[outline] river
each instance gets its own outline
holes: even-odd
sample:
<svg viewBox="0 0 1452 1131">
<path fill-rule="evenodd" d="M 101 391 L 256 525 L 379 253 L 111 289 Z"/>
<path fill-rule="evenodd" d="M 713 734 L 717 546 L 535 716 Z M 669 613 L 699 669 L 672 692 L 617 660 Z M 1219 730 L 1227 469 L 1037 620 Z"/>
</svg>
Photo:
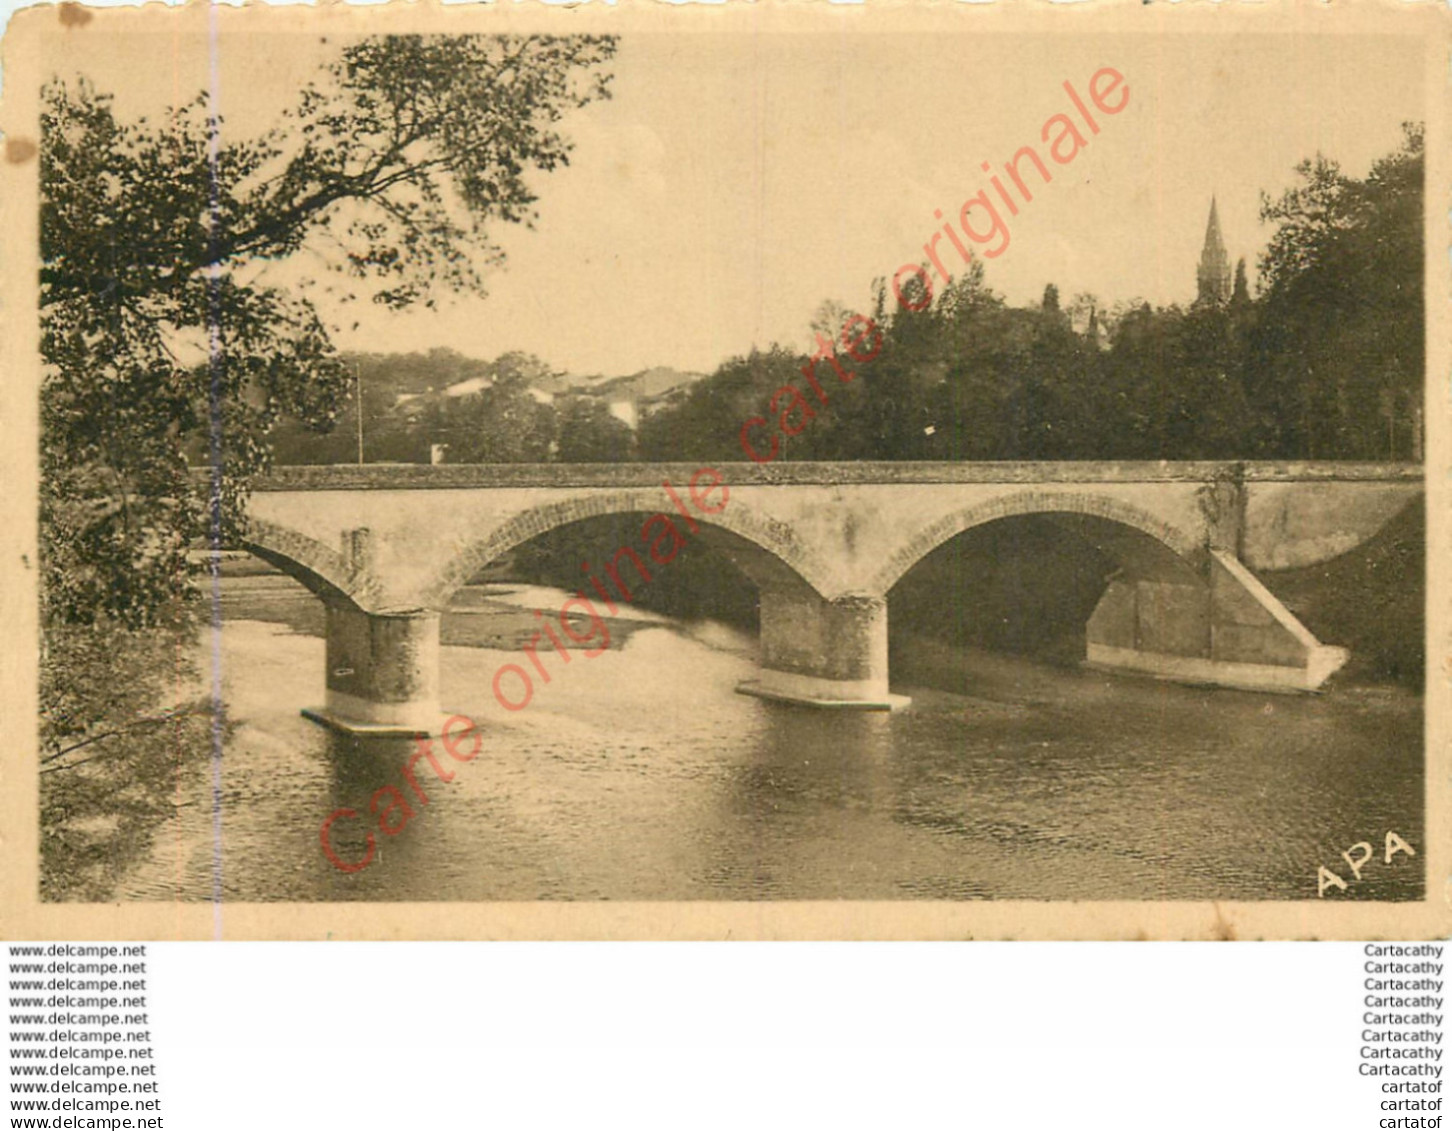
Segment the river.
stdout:
<svg viewBox="0 0 1452 1131">
<path fill-rule="evenodd" d="M 754 671 L 753 636 L 718 624 L 641 614 L 612 622 L 610 651 L 559 667 L 525 710 L 508 714 L 493 700 L 489 682 L 500 663 L 525 661 L 516 649 L 530 608 L 558 609 L 563 593 L 502 583 L 466 588 L 443 623 L 443 704 L 480 722 L 483 750 L 445 785 L 419 762 L 419 783 L 430 798 L 396 836 L 375 835 L 377 853 L 365 869 L 346 874 L 324 859 L 318 832 L 326 816 L 342 806 L 366 814 L 374 790 L 402 782 L 411 742 L 342 738 L 300 717 L 298 708 L 323 702 L 322 607 L 288 578 L 263 575 L 224 578 L 219 654 L 231 728 L 222 760 L 221 841 L 214 843 L 212 777 L 204 764 L 183 779 L 177 807 L 115 893 L 118 899 L 209 900 L 218 860 L 224 899 L 238 901 L 922 899 L 1163 900 L 1316 899 L 1318 864 L 1352 878 L 1339 853 L 1360 840 L 1378 846 L 1378 859 L 1338 898 L 1421 899 L 1424 854 L 1381 863 L 1380 846 L 1389 829 L 1420 850 L 1423 824 L 1422 700 L 1398 688 L 1337 686 L 1323 696 L 1291 697 L 1173 686 L 896 637 L 894 689 L 913 696 L 912 707 L 894 714 L 823 712 L 766 703 L 732 690 Z M 339 855 L 361 859 L 362 821 L 339 824 Z"/>
</svg>

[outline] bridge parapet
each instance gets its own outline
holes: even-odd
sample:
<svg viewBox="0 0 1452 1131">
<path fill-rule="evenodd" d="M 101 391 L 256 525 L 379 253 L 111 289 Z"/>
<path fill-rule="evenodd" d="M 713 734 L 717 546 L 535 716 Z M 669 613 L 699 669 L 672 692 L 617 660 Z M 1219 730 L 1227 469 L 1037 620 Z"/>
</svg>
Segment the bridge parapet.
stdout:
<svg viewBox="0 0 1452 1131">
<path fill-rule="evenodd" d="M 1420 484 L 1425 476 L 1422 464 L 1309 461 L 789 461 L 769 463 L 723 462 L 714 465 L 729 485 L 800 486 L 819 485 L 1001 483 L 1005 484 L 1217 482 L 1230 473 L 1248 483 L 1370 482 Z M 550 464 L 397 464 L 279 466 L 253 484 L 254 491 L 389 490 L 452 490 L 494 487 L 613 487 L 658 486 L 665 477 L 675 482 L 688 481 L 699 465 L 674 463 Z"/>
</svg>

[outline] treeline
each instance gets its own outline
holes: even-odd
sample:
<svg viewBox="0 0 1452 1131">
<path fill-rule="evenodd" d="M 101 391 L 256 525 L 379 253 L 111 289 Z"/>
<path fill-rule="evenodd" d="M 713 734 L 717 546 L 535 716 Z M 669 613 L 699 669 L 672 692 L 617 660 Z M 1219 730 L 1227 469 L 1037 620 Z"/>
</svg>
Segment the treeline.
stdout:
<svg viewBox="0 0 1452 1131">
<path fill-rule="evenodd" d="M 867 364 L 843 360 L 855 379 L 843 385 L 825 362 L 817 375 L 831 403 L 821 404 L 802 375 L 808 356 L 778 347 L 730 360 L 678 405 L 643 422 L 638 440 L 645 460 L 744 460 L 740 429 L 753 416 L 768 421 L 749 436 L 763 457 L 775 437 L 781 459 L 1196 459 L 1301 458 L 1375 460 L 1419 458 L 1423 372 L 1422 129 L 1408 123 L 1402 148 L 1376 163 L 1363 181 L 1345 176 L 1335 163 L 1320 157 L 1297 166 L 1300 183 L 1277 200 L 1262 198 L 1262 218 L 1278 225 L 1260 264 L 1260 293 L 1252 298 L 1241 270 L 1230 302 L 1161 307 L 1131 302 L 1107 311 L 1083 295 L 1072 319 L 1051 284 L 1038 307 L 1012 308 L 988 286 L 979 263 L 941 290 L 923 311 L 892 308 L 879 281 L 871 317 L 883 332 L 883 347 Z M 818 318 L 819 328 L 835 338 L 848 313 L 829 304 Z"/>
<path fill-rule="evenodd" d="M 422 354 L 344 354 L 341 359 L 353 377 L 352 393 L 340 402 L 326 430 L 320 432 L 288 417 L 277 422 L 269 437 L 273 462 L 280 465 L 370 462 L 430 463 L 435 445 L 443 445 L 443 458 L 449 463 L 568 462 L 619 462 L 635 458 L 635 433 L 598 398 L 567 393 L 551 400 L 546 395 L 563 377 L 535 356 L 513 351 L 487 362 L 441 347 Z M 462 386 L 470 390 L 453 396 L 446 390 Z M 359 403 L 364 417 L 359 428 Z"/>
</svg>

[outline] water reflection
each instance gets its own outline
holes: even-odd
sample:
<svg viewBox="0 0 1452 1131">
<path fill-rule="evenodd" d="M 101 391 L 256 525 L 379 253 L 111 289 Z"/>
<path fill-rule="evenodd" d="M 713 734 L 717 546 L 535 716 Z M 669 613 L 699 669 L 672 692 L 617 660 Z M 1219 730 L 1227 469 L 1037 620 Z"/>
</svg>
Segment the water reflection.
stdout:
<svg viewBox="0 0 1452 1131">
<path fill-rule="evenodd" d="M 446 618 L 442 689 L 446 704 L 481 723 L 481 754 L 466 764 L 439 758 L 454 780 L 442 782 L 423 759 L 414 768 L 423 803 L 403 776 L 413 743 L 342 736 L 300 719 L 297 708 L 321 697 L 323 647 L 313 601 L 270 584 L 226 587 L 222 676 L 236 728 L 224 756 L 222 843 L 224 897 L 237 900 L 831 899 L 1315 899 L 1315 869 L 1358 840 L 1379 840 L 1389 828 L 1419 847 L 1422 830 L 1421 701 L 1401 692 L 1346 687 L 1316 699 L 1170 687 L 981 654 L 938 655 L 926 645 L 894 660 L 914 706 L 897 714 L 808 712 L 733 694 L 734 683 L 753 672 L 752 640 L 726 628 L 643 619 L 612 629 L 612 651 L 561 670 L 524 712 L 506 713 L 491 698 L 488 679 L 500 663 L 518 661 L 509 610 L 473 593 L 468 612 Z M 204 774 L 197 776 L 182 807 L 126 883 L 120 898 L 205 899 L 211 895 L 211 800 Z M 1352 898 L 1421 898 L 1421 857 L 1367 871 Z M 381 831 L 374 809 L 397 803 L 390 787 L 412 810 L 394 836 Z M 347 873 L 325 859 L 319 835 L 325 818 L 343 808 L 329 833 L 338 858 L 361 869 Z"/>
</svg>

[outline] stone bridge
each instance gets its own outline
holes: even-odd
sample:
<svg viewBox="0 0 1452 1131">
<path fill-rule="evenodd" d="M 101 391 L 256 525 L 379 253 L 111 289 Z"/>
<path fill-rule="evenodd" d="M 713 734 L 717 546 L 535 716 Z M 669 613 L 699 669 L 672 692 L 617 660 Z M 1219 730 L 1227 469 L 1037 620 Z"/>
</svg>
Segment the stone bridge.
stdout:
<svg viewBox="0 0 1452 1131">
<path fill-rule="evenodd" d="M 1120 565 L 1088 623 L 1087 661 L 1094 666 L 1198 683 L 1275 690 L 1314 690 L 1347 659 L 1345 650 L 1319 641 L 1256 579 L 1255 572 L 1313 565 L 1354 549 L 1424 493 L 1422 467 L 1404 464 L 1159 462 L 911 463 L 690 465 L 376 465 L 279 468 L 255 486 L 244 547 L 298 579 L 324 601 L 327 611 L 327 705 L 308 715 L 359 732 L 423 733 L 437 727 L 438 623 L 452 593 L 491 561 L 542 533 L 594 516 L 636 514 L 642 519 L 642 539 L 582 576 L 602 597 L 633 584 L 639 569 L 668 568 L 670 531 L 707 542 L 734 561 L 760 591 L 760 677 L 741 689 L 770 698 L 821 706 L 890 707 L 905 701 L 888 693 L 887 592 L 915 563 L 949 539 L 983 524 L 1038 514 L 1093 543 Z"/>
</svg>

